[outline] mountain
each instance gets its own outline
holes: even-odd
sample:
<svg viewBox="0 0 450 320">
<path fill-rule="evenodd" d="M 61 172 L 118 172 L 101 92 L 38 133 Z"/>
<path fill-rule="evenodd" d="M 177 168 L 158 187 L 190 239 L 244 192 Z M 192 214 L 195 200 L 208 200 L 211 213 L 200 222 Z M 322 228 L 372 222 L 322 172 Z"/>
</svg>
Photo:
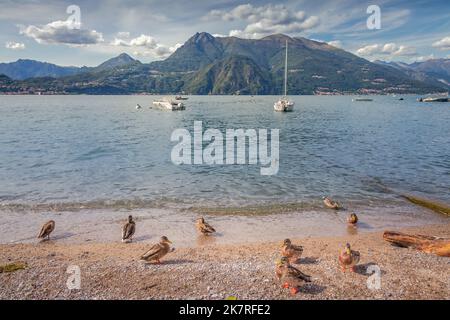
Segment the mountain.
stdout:
<svg viewBox="0 0 450 320">
<path fill-rule="evenodd" d="M 374 62 L 377 64 L 387 66 L 394 68 L 406 74 L 413 79 L 420 81 L 426 82 L 438 86 L 444 86 L 450 87 L 450 59 L 432 59 L 422 62 L 416 62 L 409 64 L 401 62 L 396 62 L 394 61 L 390 62 L 380 61 L 378 60 Z"/>
<path fill-rule="evenodd" d="M 141 63 L 124 53 L 103 63 L 96 67 L 65 67 L 43 62 L 32 60 L 26 60 L 20 59 L 15 62 L 9 63 L 0 63 L 0 74 L 6 75 L 12 79 L 17 80 L 22 80 L 32 78 L 47 77 L 58 78 L 86 72 L 95 72 L 126 65 L 133 63 Z"/>
<path fill-rule="evenodd" d="M 417 72 L 421 72 L 426 74 L 431 77 L 437 79 L 442 82 L 450 86 L 450 59 L 433 59 L 422 62 L 418 62 L 408 65 Z"/>
<path fill-rule="evenodd" d="M 141 64 L 140 63 L 139 61 L 134 59 L 127 54 L 123 53 L 118 56 L 114 58 L 108 60 L 96 67 L 95 67 L 93 71 L 102 71 L 108 69 L 114 68 L 127 65 L 137 63 Z"/>
<path fill-rule="evenodd" d="M 183 88 L 185 92 L 193 92 L 197 94 L 215 94 L 219 95 L 228 94 L 266 94 L 271 92 L 271 82 L 270 75 L 264 71 L 250 58 L 241 56 L 231 56 L 206 66 L 196 73 L 187 81 L 187 85 Z"/>
<path fill-rule="evenodd" d="M 48 63 L 31 60 L 26 60 L 20 59 L 15 62 L 9 63 L 0 63 L 0 74 L 3 74 L 15 80 L 21 80 L 29 78 L 38 77 L 44 77 L 48 76 L 53 77 L 60 77 L 74 74 L 79 73 L 81 68 L 75 67 L 63 67 Z"/>
<path fill-rule="evenodd" d="M 203 31 L 194 35 L 165 60 L 144 64 L 125 54 L 109 60 L 94 68 L 57 78 L 35 78 L 15 82 L 11 87 L 16 93 L 36 92 L 70 94 L 138 94 L 142 93 L 163 94 L 179 93 L 198 94 L 282 94 L 286 40 L 289 46 L 288 81 L 288 93 L 293 95 L 300 94 L 341 94 L 356 93 L 360 94 L 415 93 L 445 92 L 449 90 L 449 85 L 435 77 L 444 75 L 444 69 L 436 65 L 414 66 L 381 62 L 373 63 L 343 50 L 324 43 L 299 37 L 293 38 L 279 33 L 260 39 L 242 39 L 235 37 L 215 37 Z M 426 71 L 415 71 L 415 69 L 426 69 Z"/>
</svg>

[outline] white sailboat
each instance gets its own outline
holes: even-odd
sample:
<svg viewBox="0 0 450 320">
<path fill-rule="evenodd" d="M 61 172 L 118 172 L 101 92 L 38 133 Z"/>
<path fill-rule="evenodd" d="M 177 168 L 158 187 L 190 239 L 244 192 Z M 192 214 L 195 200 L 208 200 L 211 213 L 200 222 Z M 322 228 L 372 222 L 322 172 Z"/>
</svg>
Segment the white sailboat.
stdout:
<svg viewBox="0 0 450 320">
<path fill-rule="evenodd" d="M 277 101 L 274 105 L 274 110 L 277 111 L 282 112 L 286 112 L 293 111 L 294 103 L 287 98 L 287 84 L 288 64 L 288 42 L 286 39 L 286 48 L 285 65 L 284 86 L 284 97 Z"/>
<path fill-rule="evenodd" d="M 165 97 L 162 99 L 153 101 L 153 105 L 161 109 L 166 110 L 176 111 L 185 109 L 185 105 L 181 102 L 173 99 L 171 98 Z"/>
</svg>

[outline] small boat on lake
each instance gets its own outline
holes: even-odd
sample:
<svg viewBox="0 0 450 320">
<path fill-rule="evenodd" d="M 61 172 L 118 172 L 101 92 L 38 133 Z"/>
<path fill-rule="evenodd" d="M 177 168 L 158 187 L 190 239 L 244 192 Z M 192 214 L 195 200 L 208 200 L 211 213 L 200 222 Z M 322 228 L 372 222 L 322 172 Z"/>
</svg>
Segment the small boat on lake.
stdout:
<svg viewBox="0 0 450 320">
<path fill-rule="evenodd" d="M 359 102 L 369 102 L 374 100 L 371 98 L 355 98 L 353 99 L 352 100 L 352 101 Z"/>
<path fill-rule="evenodd" d="M 288 42 L 286 39 L 286 46 L 285 65 L 284 86 L 284 97 L 277 101 L 274 105 L 274 110 L 280 112 L 288 112 L 293 111 L 294 106 L 294 102 L 290 101 L 287 97 L 287 71 L 288 65 L 287 67 L 288 61 Z"/>
<path fill-rule="evenodd" d="M 185 110 L 185 106 L 183 103 L 173 99 L 168 98 L 164 98 L 162 99 L 153 101 L 153 105 L 161 109 L 166 110 L 176 111 L 181 110 Z"/>
<path fill-rule="evenodd" d="M 188 100 L 188 97 L 185 97 L 178 95 L 175 97 L 175 100 L 184 101 L 184 100 Z"/>
<path fill-rule="evenodd" d="M 421 102 L 450 102 L 450 98 L 448 97 L 429 97 L 419 100 Z"/>
</svg>

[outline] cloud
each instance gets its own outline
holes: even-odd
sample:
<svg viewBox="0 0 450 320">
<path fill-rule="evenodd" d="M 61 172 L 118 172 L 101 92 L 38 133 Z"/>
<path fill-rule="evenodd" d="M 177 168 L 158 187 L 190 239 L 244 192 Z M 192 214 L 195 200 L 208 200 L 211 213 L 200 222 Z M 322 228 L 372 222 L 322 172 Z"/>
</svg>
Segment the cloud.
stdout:
<svg viewBox="0 0 450 320">
<path fill-rule="evenodd" d="M 444 38 L 440 40 L 433 43 L 432 46 L 436 48 L 438 48 L 442 50 L 450 50 L 450 37 L 444 37 Z"/>
<path fill-rule="evenodd" d="M 387 43 L 383 45 L 379 44 L 368 45 L 358 49 L 356 52 L 358 55 L 363 56 L 370 57 L 380 55 L 378 56 L 396 57 L 415 56 L 417 53 L 415 48 L 407 46 L 401 45 L 400 46 L 394 43 Z"/>
<path fill-rule="evenodd" d="M 285 5 L 274 5 L 270 4 L 258 7 L 249 4 L 246 4 L 235 7 L 229 11 L 217 10 L 210 11 L 204 19 L 208 20 L 215 19 L 220 19 L 224 21 L 234 21 L 238 20 L 247 22 L 247 26 L 243 29 L 237 29 L 229 31 L 229 35 L 244 38 L 260 38 L 271 34 L 280 33 L 285 33 L 293 35 L 297 35 L 302 32 L 314 28 L 320 24 L 320 19 L 316 16 L 307 16 L 304 11 L 295 11 L 289 10 Z"/>
<path fill-rule="evenodd" d="M 73 20 L 61 21 L 58 20 L 42 26 L 29 25 L 28 27 L 21 27 L 20 33 L 28 37 L 32 38 L 39 43 L 50 44 L 82 45 L 90 45 L 100 43 L 104 41 L 102 33 L 100 33 L 94 30 L 83 29 L 80 23 L 74 22 Z"/>
<path fill-rule="evenodd" d="M 166 57 L 178 49 L 182 44 L 178 44 L 172 47 L 159 43 L 156 39 L 151 36 L 143 34 L 135 38 L 129 39 L 130 33 L 119 33 L 115 39 L 111 43 L 112 46 L 116 46 L 129 47 L 134 50 L 133 54 L 137 56 L 141 56 L 146 57 L 148 56 L 162 58 Z M 125 36 L 125 38 L 120 38 L 120 36 Z"/>
<path fill-rule="evenodd" d="M 420 56 L 414 59 L 415 62 L 421 62 L 433 59 L 435 58 L 434 55 L 435 54 L 431 54 L 427 56 Z"/>
<path fill-rule="evenodd" d="M 342 42 L 339 40 L 332 40 L 334 41 L 329 41 L 328 44 L 334 47 L 338 48 L 342 48 Z"/>
<path fill-rule="evenodd" d="M 7 42 L 5 45 L 5 46 L 7 49 L 16 50 L 24 50 L 26 47 L 24 43 L 12 42 Z"/>
</svg>

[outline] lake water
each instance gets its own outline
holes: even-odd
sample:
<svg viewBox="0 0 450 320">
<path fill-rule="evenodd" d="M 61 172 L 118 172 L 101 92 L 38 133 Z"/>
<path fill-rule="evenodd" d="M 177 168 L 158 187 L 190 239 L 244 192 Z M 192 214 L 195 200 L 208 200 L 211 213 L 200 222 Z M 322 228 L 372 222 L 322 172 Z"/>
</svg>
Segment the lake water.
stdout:
<svg viewBox="0 0 450 320">
<path fill-rule="evenodd" d="M 130 210 L 143 220 L 159 221 L 161 231 L 177 221 L 190 221 L 199 213 L 209 216 L 219 224 L 240 223 L 249 228 L 248 236 L 265 230 L 268 223 L 297 235 L 296 230 L 303 230 L 300 235 L 313 234 L 317 220 L 324 215 L 329 219 L 329 213 L 322 209 L 322 195 L 330 195 L 344 203 L 345 207 L 367 216 L 367 229 L 438 222 L 445 218 L 408 204 L 399 194 L 404 192 L 450 203 L 450 103 L 430 104 L 416 102 L 416 96 L 405 96 L 404 102 L 390 96 L 375 96 L 373 102 L 353 102 L 350 96 L 327 97 L 315 96 L 292 97 L 296 104 L 294 113 L 274 113 L 272 105 L 279 97 L 259 96 L 191 96 L 186 103 L 187 110 L 179 112 L 167 112 L 148 108 L 155 97 L 147 96 L 0 96 L 0 231 L 5 230 L 0 241 L 19 240 L 28 232 L 35 231 L 37 223 L 57 213 L 71 228 L 86 221 L 109 221 L 115 229 Z M 171 160 L 171 150 L 176 143 L 169 140 L 174 129 L 185 128 L 192 132 L 194 121 L 202 121 L 205 129 L 280 129 L 280 158 L 278 175 L 262 177 L 259 165 L 174 165 Z M 8 223 L 18 223 L 24 230 L 20 236 L 8 232 Z M 292 227 L 300 219 L 305 219 L 301 227 Z M 342 222 L 346 213 L 341 213 L 335 219 Z M 328 228 L 322 226 L 316 229 L 328 234 Z M 224 238 L 237 240 L 238 234 L 232 237 L 224 233 Z M 137 103 L 144 107 L 141 111 L 134 108 Z M 65 238 L 75 238 L 67 230 Z"/>
</svg>

